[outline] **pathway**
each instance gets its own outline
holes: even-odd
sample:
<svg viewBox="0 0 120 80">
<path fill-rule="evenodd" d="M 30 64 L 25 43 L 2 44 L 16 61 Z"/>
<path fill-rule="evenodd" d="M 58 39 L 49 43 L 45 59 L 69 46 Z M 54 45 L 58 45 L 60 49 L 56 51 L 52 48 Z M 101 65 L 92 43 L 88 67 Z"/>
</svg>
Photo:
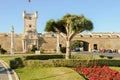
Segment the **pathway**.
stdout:
<svg viewBox="0 0 120 80">
<path fill-rule="evenodd" d="M 7 64 L 3 61 L 0 60 L 0 80 L 19 80 L 19 79 L 15 72 L 9 68 Z"/>
</svg>

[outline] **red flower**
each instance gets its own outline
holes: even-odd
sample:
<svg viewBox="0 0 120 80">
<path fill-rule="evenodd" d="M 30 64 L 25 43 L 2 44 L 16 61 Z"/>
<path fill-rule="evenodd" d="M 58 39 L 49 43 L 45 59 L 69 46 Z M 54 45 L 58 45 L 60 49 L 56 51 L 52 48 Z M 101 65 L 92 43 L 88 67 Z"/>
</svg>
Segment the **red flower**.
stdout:
<svg viewBox="0 0 120 80">
<path fill-rule="evenodd" d="M 76 68 L 73 70 L 77 70 L 75 71 L 82 73 L 90 80 L 120 80 L 120 73 L 118 71 L 110 69 L 108 66 L 102 66 L 104 67 L 99 66 L 96 66 L 92 67 L 88 67 L 90 68 L 84 67 Z"/>
</svg>

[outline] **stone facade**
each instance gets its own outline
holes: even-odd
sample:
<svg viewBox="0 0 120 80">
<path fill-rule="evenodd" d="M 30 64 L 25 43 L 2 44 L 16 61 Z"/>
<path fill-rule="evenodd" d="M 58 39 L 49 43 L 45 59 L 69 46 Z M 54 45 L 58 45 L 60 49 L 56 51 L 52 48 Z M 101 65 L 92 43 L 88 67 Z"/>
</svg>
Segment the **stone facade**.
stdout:
<svg viewBox="0 0 120 80">
<path fill-rule="evenodd" d="M 88 43 L 88 51 L 92 51 L 93 50 L 95 46 L 93 45 L 96 45 L 97 49 L 101 50 L 104 49 L 108 49 L 115 50 L 115 49 L 119 51 L 120 49 L 120 33 L 93 33 L 91 34 L 84 34 L 76 35 L 73 40 L 78 40 Z"/>
<path fill-rule="evenodd" d="M 43 34 L 39 34 L 37 31 L 36 24 L 37 24 L 38 12 L 32 13 L 34 14 L 29 14 L 24 11 L 23 13 L 24 25 L 24 32 L 21 34 L 14 34 L 14 51 L 17 52 L 25 52 L 31 50 L 31 48 L 33 45 L 36 46 L 37 49 L 41 51 L 50 52 L 54 52 L 56 51 L 57 43 L 57 39 L 56 34 L 48 33 Z M 86 51 L 90 51 L 90 53 L 93 49 L 97 48 L 95 49 L 110 49 L 112 50 L 117 49 L 119 52 L 120 48 L 120 33 L 92 33 L 88 34 L 79 34 L 75 36 L 72 40 L 73 41 L 77 41 L 75 40 L 83 42 L 84 44 L 83 50 Z M 9 53 L 11 49 L 11 33 L 0 33 L 0 43 L 1 47 L 8 51 Z M 62 47 L 66 45 L 65 42 L 64 38 L 60 36 L 60 43 Z"/>
<path fill-rule="evenodd" d="M 96 47 L 97 50 L 102 50 L 104 49 L 109 50 L 107 49 L 114 50 L 118 50 L 120 53 L 120 33 L 93 33 L 89 34 L 79 34 L 75 36 L 72 40 L 73 41 L 78 41 L 83 42 L 84 46 L 83 44 L 83 51 L 87 51 L 91 52 Z M 44 42 L 41 46 L 41 48 L 46 49 L 54 49 L 55 51 L 57 44 L 56 33 L 55 35 L 49 34 L 44 34 L 42 37 L 44 41 L 45 39 L 45 44 Z M 60 42 L 61 46 L 66 46 L 66 45 L 65 41 L 63 37 L 60 37 Z M 47 45 L 51 46 L 49 47 L 45 46 Z"/>
<path fill-rule="evenodd" d="M 1 47 L 8 51 L 9 53 L 11 50 L 11 34 L 9 33 L 0 33 L 0 43 Z M 14 48 L 15 52 L 22 52 L 22 34 L 14 34 Z"/>
<path fill-rule="evenodd" d="M 36 46 L 37 50 L 39 47 L 38 40 L 39 42 L 38 37 L 38 35 L 36 25 L 38 16 L 38 12 L 36 12 L 33 14 L 27 14 L 24 10 L 23 14 L 24 24 L 24 31 L 22 39 L 23 52 L 25 52 L 31 50 L 32 46 Z"/>
</svg>

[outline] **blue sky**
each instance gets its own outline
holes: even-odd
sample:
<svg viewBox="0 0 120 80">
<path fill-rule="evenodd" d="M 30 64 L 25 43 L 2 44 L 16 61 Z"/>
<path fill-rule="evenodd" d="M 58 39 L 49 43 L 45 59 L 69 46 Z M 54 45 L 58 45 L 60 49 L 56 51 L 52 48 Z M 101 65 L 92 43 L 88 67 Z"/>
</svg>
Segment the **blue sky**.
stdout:
<svg viewBox="0 0 120 80">
<path fill-rule="evenodd" d="M 30 4 L 28 1 L 29 0 L 0 0 L 0 33 L 9 33 L 10 31 L 11 26 L 14 25 L 15 31 L 15 33 L 23 33 L 24 29 L 24 24 L 22 14 L 24 10 L 28 13 L 33 13 L 38 10 L 37 30 L 40 33 L 44 33 L 44 31 L 45 25 L 48 20 L 52 19 L 56 20 L 61 18 L 66 14 L 68 13 L 73 14 L 79 15 L 83 14 L 84 16 L 88 18 L 93 22 L 94 26 L 94 28 L 92 32 L 120 32 L 120 0 L 31 0 Z"/>
</svg>

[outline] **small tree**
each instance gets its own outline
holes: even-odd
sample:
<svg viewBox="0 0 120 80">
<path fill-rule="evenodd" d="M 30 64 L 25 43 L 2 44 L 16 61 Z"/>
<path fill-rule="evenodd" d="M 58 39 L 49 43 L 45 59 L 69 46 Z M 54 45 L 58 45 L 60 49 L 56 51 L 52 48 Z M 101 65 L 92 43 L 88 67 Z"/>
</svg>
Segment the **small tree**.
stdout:
<svg viewBox="0 0 120 80">
<path fill-rule="evenodd" d="M 36 45 L 33 45 L 31 51 L 34 52 L 38 49 L 37 48 Z"/>
<path fill-rule="evenodd" d="M 0 47 L 0 52 L 1 54 L 5 54 L 7 51 L 5 49 L 1 48 Z"/>
<path fill-rule="evenodd" d="M 65 38 L 66 42 L 66 59 L 70 59 L 71 57 L 71 53 L 70 42 L 71 40 L 75 35 L 84 31 L 87 30 L 89 31 L 93 29 L 93 25 L 91 21 L 83 16 L 83 15 L 78 16 L 76 15 L 67 14 L 61 19 L 56 21 L 52 19 L 47 22 L 46 24 L 45 31 L 50 32 L 55 32 L 56 34 L 56 32 L 63 36 Z"/>
</svg>

